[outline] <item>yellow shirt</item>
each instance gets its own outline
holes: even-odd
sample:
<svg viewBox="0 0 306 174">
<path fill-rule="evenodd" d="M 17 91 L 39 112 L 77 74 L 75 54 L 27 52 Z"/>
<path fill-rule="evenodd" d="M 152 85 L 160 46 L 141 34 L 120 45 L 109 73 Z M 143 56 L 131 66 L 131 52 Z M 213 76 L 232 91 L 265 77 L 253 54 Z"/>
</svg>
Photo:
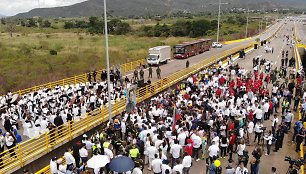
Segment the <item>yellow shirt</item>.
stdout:
<svg viewBox="0 0 306 174">
<path fill-rule="evenodd" d="M 103 144 L 103 148 L 108 148 L 110 144 L 109 142 L 104 142 Z"/>
<path fill-rule="evenodd" d="M 129 153 L 130 157 L 136 158 L 138 156 L 139 152 L 138 148 L 133 148 L 135 149 L 131 149 Z"/>
</svg>

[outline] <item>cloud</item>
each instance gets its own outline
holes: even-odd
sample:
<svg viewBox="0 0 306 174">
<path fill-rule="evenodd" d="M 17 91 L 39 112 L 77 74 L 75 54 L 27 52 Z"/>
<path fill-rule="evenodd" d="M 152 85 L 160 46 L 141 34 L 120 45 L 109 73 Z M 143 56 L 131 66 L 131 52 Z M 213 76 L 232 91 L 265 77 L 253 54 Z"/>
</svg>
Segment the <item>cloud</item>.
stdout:
<svg viewBox="0 0 306 174">
<path fill-rule="evenodd" d="M 54 7 L 71 5 L 77 3 L 87 1 L 85 0 L 0 0 L 0 14 L 10 16 L 14 15 L 18 13 L 30 11 L 32 9 L 41 7 L 40 8 Z"/>
</svg>

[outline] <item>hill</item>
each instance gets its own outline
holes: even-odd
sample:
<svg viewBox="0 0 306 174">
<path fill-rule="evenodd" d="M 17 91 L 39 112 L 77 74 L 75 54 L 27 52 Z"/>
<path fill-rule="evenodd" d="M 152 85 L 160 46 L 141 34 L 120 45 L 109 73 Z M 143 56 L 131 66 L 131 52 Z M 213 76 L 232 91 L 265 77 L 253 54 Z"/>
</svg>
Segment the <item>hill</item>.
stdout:
<svg viewBox="0 0 306 174">
<path fill-rule="evenodd" d="M 7 16 L 0 14 L 0 18 L 5 17 Z"/>
<path fill-rule="evenodd" d="M 108 13 L 114 16 L 134 16 L 155 15 L 159 14 L 160 15 L 182 11 L 194 13 L 205 12 L 217 10 L 217 2 L 214 0 L 146 0 L 112 0 L 107 2 Z M 69 6 L 62 7 L 46 8 L 34 9 L 26 13 L 21 13 L 16 15 L 16 17 L 24 18 L 29 17 L 37 16 L 46 17 L 76 17 L 99 16 L 103 16 L 103 0 L 90 0 L 83 2 L 79 3 Z M 225 9 L 229 9 L 233 7 L 241 7 L 243 8 L 252 7 L 252 9 L 263 9 L 286 8 L 306 8 L 306 0 L 223 0 L 229 3 L 229 4 L 222 8 Z"/>
</svg>

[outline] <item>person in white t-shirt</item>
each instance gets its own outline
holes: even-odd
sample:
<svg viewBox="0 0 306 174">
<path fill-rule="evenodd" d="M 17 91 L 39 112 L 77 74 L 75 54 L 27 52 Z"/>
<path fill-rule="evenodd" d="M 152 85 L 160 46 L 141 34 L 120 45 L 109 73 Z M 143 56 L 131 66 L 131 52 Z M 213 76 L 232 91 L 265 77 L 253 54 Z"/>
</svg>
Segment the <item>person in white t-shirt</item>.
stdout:
<svg viewBox="0 0 306 174">
<path fill-rule="evenodd" d="M 159 155 L 155 154 L 155 158 L 152 162 L 152 169 L 155 174 L 158 174 L 162 172 L 162 160 L 158 158 L 158 156 Z"/>
<path fill-rule="evenodd" d="M 162 165 L 162 174 L 166 174 L 167 169 L 168 170 L 170 174 L 172 170 L 170 166 L 169 167 L 169 162 L 167 161 L 163 164 Z"/>
<path fill-rule="evenodd" d="M 215 143 L 214 141 L 213 143 L 208 149 L 210 159 L 211 163 L 213 161 L 213 157 L 216 156 L 218 156 L 219 151 L 221 150 L 219 148 Z"/>
<path fill-rule="evenodd" d="M 251 119 L 248 123 L 247 134 L 247 142 L 249 145 L 250 141 L 249 139 L 250 137 L 253 133 L 254 129 L 254 123 Z"/>
<path fill-rule="evenodd" d="M 155 154 L 158 154 L 158 151 L 156 147 L 151 145 L 150 146 L 146 148 L 146 151 L 148 155 L 148 159 L 149 163 L 148 170 L 152 171 L 151 170 L 152 162 L 154 160 L 155 156 Z"/>
<path fill-rule="evenodd" d="M 177 139 L 179 142 L 179 146 L 180 144 L 183 148 L 185 145 L 185 141 L 187 136 L 186 135 L 186 134 L 183 129 L 181 129 L 179 135 L 178 135 Z"/>
<path fill-rule="evenodd" d="M 182 147 L 183 146 L 179 145 L 177 140 L 174 140 L 174 144 L 171 146 L 170 150 L 170 154 L 172 154 L 172 161 L 171 165 L 173 168 L 176 158 L 177 160 L 180 156 L 181 151 Z"/>
<path fill-rule="evenodd" d="M 172 171 L 173 173 L 177 173 L 178 171 L 179 174 L 183 174 L 183 167 L 184 169 L 183 164 L 180 164 L 180 160 L 178 159 L 176 159 L 176 165 L 173 167 Z"/>
<path fill-rule="evenodd" d="M 267 151 L 265 155 L 270 155 L 271 148 L 273 137 L 271 130 L 270 130 L 268 134 L 268 136 L 264 136 L 263 138 L 268 142 L 266 142 L 267 146 Z"/>
<path fill-rule="evenodd" d="M 193 145 L 193 158 L 197 161 L 201 160 L 199 158 L 199 150 L 202 143 L 202 139 L 197 135 L 197 133 L 192 137 Z"/>
<path fill-rule="evenodd" d="M 275 114 L 273 119 L 271 120 L 272 122 L 272 133 L 274 136 L 275 132 L 278 122 L 277 114 Z"/>
<path fill-rule="evenodd" d="M 183 168 L 183 174 L 189 174 L 189 171 L 192 164 L 192 159 L 190 155 L 186 152 L 185 151 L 184 157 L 182 162 Z"/>
<path fill-rule="evenodd" d="M 143 174 L 142 170 L 138 167 L 136 167 L 132 170 L 132 174 Z"/>
<path fill-rule="evenodd" d="M 244 168 L 244 163 L 242 162 L 240 162 L 240 164 L 236 169 L 236 170 L 235 174 L 248 174 L 248 170 L 245 166 Z"/>
</svg>

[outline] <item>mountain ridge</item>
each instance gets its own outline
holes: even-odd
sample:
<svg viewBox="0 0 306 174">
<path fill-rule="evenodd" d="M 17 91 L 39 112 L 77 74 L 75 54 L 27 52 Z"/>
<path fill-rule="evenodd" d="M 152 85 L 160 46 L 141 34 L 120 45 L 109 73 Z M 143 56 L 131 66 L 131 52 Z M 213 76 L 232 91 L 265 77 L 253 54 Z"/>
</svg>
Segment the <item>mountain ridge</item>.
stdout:
<svg viewBox="0 0 306 174">
<path fill-rule="evenodd" d="M 114 16 L 123 16 L 127 17 L 132 16 L 160 15 L 178 12 L 178 11 L 182 11 L 194 13 L 207 12 L 217 10 L 218 5 L 215 0 L 146 0 L 112 0 L 107 2 L 107 7 L 108 13 Z M 22 18 L 32 17 L 36 16 L 45 17 L 78 17 L 99 16 L 103 16 L 103 0 L 90 0 L 68 6 L 48 8 L 42 8 L 30 10 L 29 12 L 17 14 L 15 17 Z M 251 7 L 256 10 L 258 9 L 293 8 L 302 8 L 306 9 L 306 0 L 222 0 L 230 4 L 221 6 L 223 10 L 228 9 L 235 7 L 239 7 L 244 8 Z"/>
</svg>

